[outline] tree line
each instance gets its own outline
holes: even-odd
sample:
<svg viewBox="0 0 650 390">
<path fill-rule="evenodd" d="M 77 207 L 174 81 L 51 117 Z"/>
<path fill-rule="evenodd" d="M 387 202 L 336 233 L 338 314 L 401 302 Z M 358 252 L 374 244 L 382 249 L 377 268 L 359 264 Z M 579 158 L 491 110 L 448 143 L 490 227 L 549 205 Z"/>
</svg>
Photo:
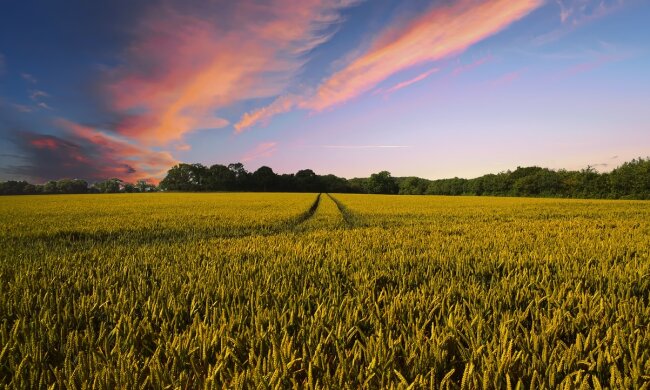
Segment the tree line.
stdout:
<svg viewBox="0 0 650 390">
<path fill-rule="evenodd" d="M 91 185 L 85 180 L 79 179 L 68 179 L 52 180 L 42 184 L 31 184 L 26 181 L 13 181 L 0 182 L 0 195 L 29 195 L 52 194 L 76 194 L 99 193 L 127 193 L 152 192 L 160 190 L 157 186 L 144 180 L 140 180 L 135 183 L 129 183 L 117 178 L 113 178 L 96 182 Z"/>
<path fill-rule="evenodd" d="M 415 177 L 394 177 L 387 171 L 378 172 L 367 178 L 346 179 L 332 175 L 318 175 L 310 169 L 301 170 L 294 174 L 277 174 L 269 167 L 263 166 L 252 172 L 247 171 L 242 163 L 234 163 L 227 165 L 216 164 L 209 167 L 202 164 L 178 164 L 171 168 L 163 180 L 157 186 L 141 180 L 134 184 L 114 178 L 92 184 L 80 179 L 64 179 L 35 186 L 25 181 L 14 181 L 0 182 L 0 194 L 8 195 L 27 194 L 59 194 L 169 191 L 190 192 L 227 191 L 292 192 L 370 193 L 375 194 L 514 196 L 582 198 L 637 199 L 650 199 L 650 158 L 639 158 L 625 163 L 608 173 L 600 173 L 591 166 L 578 171 L 559 170 L 537 167 L 521 167 L 496 174 L 488 174 L 472 179 L 458 178 L 431 180 Z"/>
<path fill-rule="evenodd" d="M 519 167 L 513 171 L 507 171 L 496 174 L 488 174 L 472 179 L 455 178 L 438 180 L 428 180 L 412 177 L 399 179 L 400 194 L 463 195 L 543 197 L 623 199 L 650 199 L 650 158 L 639 158 L 624 163 L 610 172 L 601 174 L 592 167 L 588 167 L 579 171 L 563 170 L 554 170 L 538 167 Z"/>
</svg>

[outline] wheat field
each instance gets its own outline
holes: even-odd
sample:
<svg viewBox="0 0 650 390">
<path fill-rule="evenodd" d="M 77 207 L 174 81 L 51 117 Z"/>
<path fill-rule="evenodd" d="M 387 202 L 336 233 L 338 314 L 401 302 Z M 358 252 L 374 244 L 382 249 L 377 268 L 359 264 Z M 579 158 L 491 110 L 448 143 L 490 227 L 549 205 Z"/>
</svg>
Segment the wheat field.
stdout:
<svg viewBox="0 0 650 390">
<path fill-rule="evenodd" d="M 81 195 L 2 197 L 0 209 L 0 384 L 9 388 L 239 388 L 392 388 L 399 389 L 650 388 L 650 202 L 467 197 L 244 193 L 186 194 L 149 194 Z"/>
</svg>

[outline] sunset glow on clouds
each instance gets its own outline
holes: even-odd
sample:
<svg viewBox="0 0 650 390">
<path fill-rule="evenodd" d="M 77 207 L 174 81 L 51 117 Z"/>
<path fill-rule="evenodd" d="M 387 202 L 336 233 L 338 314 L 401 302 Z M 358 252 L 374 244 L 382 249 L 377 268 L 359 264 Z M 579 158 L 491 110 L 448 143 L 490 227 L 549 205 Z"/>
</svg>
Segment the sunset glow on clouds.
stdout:
<svg viewBox="0 0 650 390">
<path fill-rule="evenodd" d="M 430 76 L 431 74 L 439 71 L 438 67 L 432 69 L 420 74 L 413 78 L 399 83 L 381 92 L 385 94 L 389 94 L 397 91 L 404 88 L 423 80 Z"/>
<path fill-rule="evenodd" d="M 136 39 L 126 51 L 126 63 L 113 71 L 114 82 L 108 86 L 115 109 L 121 112 L 136 111 L 137 113 L 126 117 L 117 130 L 124 135 L 138 139 L 148 145 L 163 145 L 197 129 L 214 129 L 226 127 L 230 123 L 219 116 L 218 111 L 236 102 L 275 95 L 285 88 L 304 61 L 303 55 L 329 38 L 323 28 L 339 20 L 338 10 L 350 4 L 350 1 L 334 1 L 310 0 L 297 2 L 285 0 L 274 0 L 264 5 L 254 2 L 238 2 L 222 16 L 223 7 L 205 10 L 201 9 L 187 15 L 182 7 L 160 9 L 145 17 Z M 222 23 L 231 26 L 225 29 Z"/>
<path fill-rule="evenodd" d="M 495 33 L 524 16 L 542 4 L 544 0 L 524 0 L 515 2 L 508 0 L 491 0 L 475 1 L 461 0 L 449 6 L 434 7 L 423 15 L 396 28 L 391 26 L 379 35 L 369 50 L 351 61 L 348 65 L 325 80 L 317 89 L 314 95 L 300 99 L 281 97 L 269 106 L 245 115 L 235 127 L 239 131 L 262 120 L 268 120 L 271 115 L 284 112 L 295 107 L 318 111 L 337 105 L 363 94 L 394 74 L 417 65 L 434 61 L 449 56 L 458 54 L 474 43 Z"/>
<path fill-rule="evenodd" d="M 389 30 L 378 38 L 372 49 L 329 78 L 319 87 L 315 98 L 305 105 L 315 110 L 321 110 L 346 101 L 367 91 L 393 74 L 416 65 L 436 60 L 459 53 L 474 43 L 495 33 L 524 16 L 542 4 L 542 0 L 523 0 L 514 2 L 509 0 L 495 0 L 491 1 L 459 1 L 448 7 L 434 8 L 396 32 Z"/>
<path fill-rule="evenodd" d="M 254 161 L 260 158 L 265 157 L 269 157 L 276 153 L 278 144 L 277 142 L 264 142 L 259 144 L 253 149 L 244 154 L 241 158 L 241 161 L 246 162 Z"/>
<path fill-rule="evenodd" d="M 443 143 L 476 159 L 484 150 L 467 151 L 467 140 L 480 138 L 486 132 L 494 133 L 494 148 L 509 142 L 519 148 L 538 136 L 531 128 L 557 129 L 571 123 L 576 147 L 587 129 L 599 128 L 600 134 L 627 134 L 629 142 L 615 151 L 597 149 L 594 153 L 633 155 L 646 140 L 643 130 L 647 116 L 635 102 L 609 114 L 624 121 L 583 115 L 579 121 L 565 113 L 566 104 L 577 104 L 574 110 L 603 108 L 604 89 L 630 81 L 610 106 L 615 108 L 621 100 L 643 101 L 648 78 L 643 76 L 650 44 L 636 33 L 649 6 L 633 0 L 520 0 L 436 0 L 375 2 L 360 0 L 252 0 L 211 2 L 160 0 L 126 6 L 120 2 L 101 7 L 73 1 L 65 6 L 30 7 L 29 1 L 4 6 L 0 22 L 0 93 L 1 176 L 44 180 L 61 177 L 142 179 L 158 180 L 178 161 L 227 164 L 239 160 L 255 166 L 276 164 L 287 170 L 317 167 L 345 176 L 392 168 L 401 174 L 461 176 L 464 172 L 440 172 L 429 167 L 421 172 L 405 172 L 409 167 L 439 164 L 421 145 L 433 150 Z M 320 149 L 324 153 L 308 153 L 299 144 L 345 145 Z M 523 162 L 517 153 L 511 153 L 506 169 Z M 15 22 L 23 19 L 36 34 L 20 35 L 25 25 Z M 588 164 L 592 161 L 562 158 L 563 164 Z M 53 23 L 66 18 L 88 21 L 84 23 Z M 367 145 L 414 145 L 407 148 L 371 147 Z M 535 126 L 521 126 L 523 112 Z M 380 152 L 391 153 L 391 160 L 382 159 Z M 552 165 L 558 158 L 535 163 Z M 484 165 L 476 160 L 477 174 Z"/>
<path fill-rule="evenodd" d="M 142 179 L 155 177 L 159 177 L 166 172 L 166 168 L 178 162 L 167 152 L 159 152 L 144 148 L 134 143 L 126 141 L 110 134 L 106 134 L 93 128 L 81 125 L 65 120 L 58 120 L 57 124 L 69 132 L 74 137 L 90 144 L 98 150 L 102 161 L 105 166 L 110 166 L 111 160 L 115 160 L 118 164 L 127 165 L 134 171 L 129 173 L 128 179 Z"/>
</svg>

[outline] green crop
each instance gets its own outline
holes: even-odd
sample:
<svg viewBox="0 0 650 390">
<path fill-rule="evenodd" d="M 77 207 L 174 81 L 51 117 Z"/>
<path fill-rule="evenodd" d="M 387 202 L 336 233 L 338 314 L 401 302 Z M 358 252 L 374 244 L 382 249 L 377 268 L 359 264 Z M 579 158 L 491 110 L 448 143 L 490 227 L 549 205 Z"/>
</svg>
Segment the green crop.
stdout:
<svg viewBox="0 0 650 390">
<path fill-rule="evenodd" d="M 0 214 L 0 384 L 13 388 L 431 388 L 470 389 L 533 388 L 650 388 L 650 202 L 461 197 L 300 194 L 159 194 L 83 195 L 2 197 Z"/>
</svg>

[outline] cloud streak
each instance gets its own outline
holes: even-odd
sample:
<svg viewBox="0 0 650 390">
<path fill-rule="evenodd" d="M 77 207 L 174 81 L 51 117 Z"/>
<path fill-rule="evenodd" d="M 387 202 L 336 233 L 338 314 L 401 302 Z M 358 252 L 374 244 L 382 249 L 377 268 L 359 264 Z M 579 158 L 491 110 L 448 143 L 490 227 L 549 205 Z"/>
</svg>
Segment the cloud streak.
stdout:
<svg viewBox="0 0 650 390">
<path fill-rule="evenodd" d="M 26 81 L 31 84 L 35 84 L 37 83 L 37 79 L 32 75 L 28 73 L 24 72 L 20 74 L 22 78 Z"/>
<path fill-rule="evenodd" d="M 65 131 L 63 135 L 40 134 L 29 131 L 22 131 L 14 133 L 14 141 L 25 154 L 30 164 L 20 166 L 6 167 L 4 171 L 12 174 L 27 176 L 40 181 L 64 178 L 79 178 L 94 181 L 115 177 L 128 181 L 135 181 L 141 179 L 157 182 L 170 166 L 178 162 L 169 153 L 160 151 L 153 151 L 111 134 L 86 126 L 63 119 L 56 119 L 55 125 Z"/>
<path fill-rule="evenodd" d="M 439 71 L 437 67 L 430 70 L 420 74 L 413 78 L 406 81 L 401 82 L 383 91 L 383 93 L 387 95 L 409 86 L 423 80 L 427 78 L 432 74 Z"/>
<path fill-rule="evenodd" d="M 123 116 L 117 130 L 120 134 L 137 139 L 148 145 L 162 145 L 182 139 L 185 134 L 198 129 L 212 129 L 225 127 L 230 123 L 219 115 L 219 110 L 241 101 L 277 95 L 287 87 L 306 60 L 305 54 L 331 37 L 328 27 L 341 21 L 340 10 L 355 3 L 351 0 L 326 1 L 322 0 L 306 0 L 299 2 L 287 0 L 274 0 L 266 2 L 244 0 L 221 6 L 207 5 L 195 10 L 185 4 L 160 7 L 148 14 L 141 22 L 134 41 L 124 54 L 124 64 L 109 72 L 107 91 L 112 109 Z"/>
<path fill-rule="evenodd" d="M 276 153 L 278 149 L 277 150 L 278 142 L 265 142 L 259 144 L 253 149 L 248 152 L 242 156 L 241 160 L 244 162 L 248 162 L 252 161 L 257 160 L 264 157 L 270 157 Z"/>
<path fill-rule="evenodd" d="M 15 141 L 34 164 L 14 168 L 15 172 L 42 179 L 77 177 L 96 180 L 114 176 L 127 180 L 159 178 L 176 161 L 171 154 L 160 149 L 190 150 L 190 146 L 184 142 L 185 135 L 196 130 L 222 128 L 230 124 L 219 112 L 243 101 L 274 96 L 286 89 L 309 58 L 310 51 L 329 40 L 342 20 L 341 11 L 362 0 L 271 0 L 267 1 L 245 0 L 234 2 L 182 2 L 174 0 L 160 0 L 149 4 L 130 31 L 130 39 L 118 56 L 118 65 L 104 68 L 96 86 L 103 109 L 110 119 L 110 123 L 99 126 L 87 126 L 64 119 L 55 120 L 61 135 L 45 135 L 23 130 Z M 32 75 L 23 72 L 20 77 L 32 86 L 27 95 L 34 106 L 13 105 L 15 111 L 51 110 L 48 93 L 34 87 L 37 81 Z M 262 143 L 245 156 L 248 161 L 274 154 L 277 143 Z"/>
<path fill-rule="evenodd" d="M 410 146 L 406 145 L 322 145 L 321 147 L 329 149 L 395 149 L 410 148 Z"/>
<path fill-rule="evenodd" d="M 553 76 L 553 80 L 556 81 L 574 77 L 582 74 L 590 72 L 611 63 L 625 60 L 634 57 L 634 53 L 622 53 L 620 54 L 617 53 L 613 54 L 601 54 L 590 60 L 576 64 Z"/>
<path fill-rule="evenodd" d="M 604 17 L 615 12 L 624 6 L 626 2 L 625 0 L 555 0 L 559 9 L 559 18 L 562 25 L 554 30 L 537 37 L 533 42 L 538 45 L 543 45 L 555 41 L 579 27 Z"/>
<path fill-rule="evenodd" d="M 494 59 L 490 54 L 477 60 L 471 63 L 457 66 L 453 69 L 452 74 L 453 76 L 457 76 L 475 69 L 482 65 L 488 63 Z"/>
<path fill-rule="evenodd" d="M 150 150 L 128 140 L 106 133 L 94 128 L 76 123 L 63 119 L 58 119 L 56 124 L 67 131 L 70 136 L 79 143 L 87 145 L 94 151 L 93 156 L 98 164 L 94 166 L 99 166 L 98 173 L 99 177 L 117 177 L 126 180 L 148 179 L 152 180 L 163 175 L 169 167 L 178 162 L 167 152 Z M 130 167 L 126 172 L 119 167 Z M 116 175 L 111 176 L 115 171 Z"/>
<path fill-rule="evenodd" d="M 45 98 L 50 96 L 49 94 L 43 91 L 39 90 L 32 90 L 31 92 L 30 90 L 29 96 L 32 101 L 37 102 L 42 98 Z"/>
<path fill-rule="evenodd" d="M 506 73 L 490 82 L 490 86 L 495 87 L 499 87 L 507 85 L 512 83 L 517 80 L 521 78 L 521 77 L 526 71 L 526 69 L 521 69 Z"/>
<path fill-rule="evenodd" d="M 279 114 L 285 113 L 292 110 L 301 99 L 298 95 L 285 95 L 276 99 L 269 105 L 250 112 L 243 115 L 239 122 L 237 122 L 234 126 L 236 133 L 240 133 L 246 129 L 259 123 L 267 125 L 271 118 Z"/>
<path fill-rule="evenodd" d="M 623 5 L 625 1 L 621 0 L 556 0 L 557 3 L 560 9 L 560 19 L 563 24 L 569 24 L 575 26 L 600 18 L 607 15 Z"/>
<path fill-rule="evenodd" d="M 314 92 L 301 98 L 273 102 L 269 107 L 260 109 L 245 115 L 235 128 L 239 131 L 261 122 L 268 121 L 271 116 L 295 108 L 300 108 L 318 112 L 346 102 L 367 92 L 383 81 L 395 74 L 415 66 L 440 60 L 462 52 L 472 45 L 502 30 L 514 22 L 522 18 L 543 4 L 543 0 L 523 0 L 514 2 L 509 0 L 457 0 L 448 5 L 433 7 L 426 12 L 402 25 L 389 27 L 380 33 L 368 50 L 353 58 L 346 66 L 323 81 Z"/>
</svg>

